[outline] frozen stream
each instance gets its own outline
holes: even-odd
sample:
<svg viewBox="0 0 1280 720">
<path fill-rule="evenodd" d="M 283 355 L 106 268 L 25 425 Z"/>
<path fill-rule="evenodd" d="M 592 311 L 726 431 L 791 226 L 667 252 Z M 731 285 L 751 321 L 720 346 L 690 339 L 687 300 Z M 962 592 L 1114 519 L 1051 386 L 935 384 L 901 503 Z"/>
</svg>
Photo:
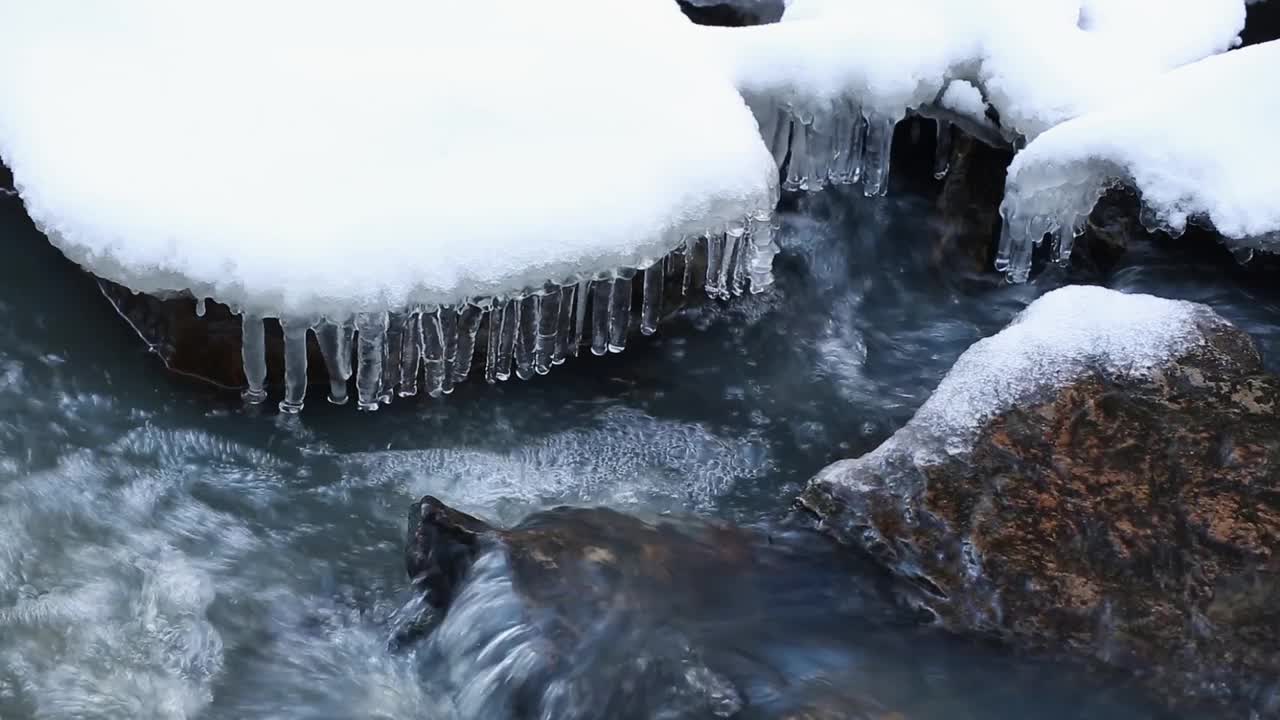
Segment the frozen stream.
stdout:
<svg viewBox="0 0 1280 720">
<path fill-rule="evenodd" d="M 14 200 L 0 197 L 0 240 L 9 251 L 0 269 L 0 718 L 501 718 L 508 709 L 486 696 L 461 698 L 451 680 L 481 671 L 485 661 L 457 647 L 387 650 L 398 612 L 410 601 L 402 558 L 405 515 L 411 502 L 427 492 L 501 525 L 514 524 L 533 511 L 567 503 L 647 513 L 673 511 L 764 525 L 780 517 L 804 481 L 829 460 L 866 452 L 906 420 L 968 344 L 1001 328 L 1016 311 L 1063 279 L 1051 274 L 1023 287 L 966 275 L 933 250 L 939 223 L 926 199 L 908 194 L 877 200 L 826 193 L 785 218 L 777 291 L 729 306 L 693 309 L 619 356 L 573 360 L 548 377 L 496 386 L 470 382 L 444 401 L 396 404 L 372 418 L 316 402 L 302 417 L 245 416 L 236 404 L 162 374 L 93 288 L 34 231 Z M 789 570 L 786 582 L 753 582 L 759 596 L 725 606 L 723 616 L 701 620 L 702 656 L 740 659 L 735 680 L 751 701 L 742 717 L 778 717 L 790 695 L 868 698 L 887 712 L 868 719 L 1165 718 L 1107 680 L 920 629 L 873 595 L 874 573 L 822 560 L 830 550 L 816 542 L 809 561 Z M 1250 287 L 1231 266 L 1206 265 L 1204 254 L 1143 247 L 1108 282 L 1114 286 L 1206 301 L 1259 337 L 1272 367 L 1280 357 L 1280 294 Z M 499 625 L 510 609 L 478 599 L 478 616 Z M 583 682 L 617 682 L 616 671 L 582 665 Z M 629 635 L 612 638 L 624 654 Z"/>
</svg>

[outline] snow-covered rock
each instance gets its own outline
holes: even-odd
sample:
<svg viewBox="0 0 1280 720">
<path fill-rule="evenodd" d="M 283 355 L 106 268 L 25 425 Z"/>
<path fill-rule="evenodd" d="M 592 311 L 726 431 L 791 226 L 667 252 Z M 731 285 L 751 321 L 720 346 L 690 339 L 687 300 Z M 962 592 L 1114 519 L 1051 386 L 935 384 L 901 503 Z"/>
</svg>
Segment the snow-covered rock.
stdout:
<svg viewBox="0 0 1280 720">
<path fill-rule="evenodd" d="M 1234 46 L 1245 20 L 1244 0 L 933 0 L 791 0 L 781 23 L 741 29 L 704 29 L 725 58 L 731 74 L 757 113 L 767 143 L 780 163 L 789 154 L 800 161 L 789 170 L 785 186 L 796 189 L 862 180 L 868 196 L 883 192 L 886 136 L 908 110 L 940 106 L 974 126 L 970 130 L 988 135 L 988 106 L 999 116 L 1002 137 L 1008 144 L 1034 137 L 1061 122 L 1141 90 L 1163 72 Z M 857 167 L 848 171 L 849 156 Z"/>
<path fill-rule="evenodd" d="M 1203 305 L 1087 287 L 1068 287 L 1041 297 L 1005 330 L 969 348 L 913 419 L 871 454 L 835 463 L 815 476 L 800 500 L 831 534 L 871 555 L 893 573 L 920 588 L 912 597 L 948 628 L 999 637 L 1019 645 L 1071 653 L 1136 674 L 1163 698 L 1190 710 L 1189 700 L 1232 706 L 1195 708 L 1194 717 L 1277 718 L 1276 680 L 1280 675 L 1280 627 L 1275 613 L 1280 581 L 1280 376 L 1265 372 L 1253 338 Z"/>
<path fill-rule="evenodd" d="M 1061 258 L 1070 252 L 1070 243 L 1105 188 L 1118 182 L 1130 185 L 1142 192 L 1144 223 L 1179 235 L 1192 218 L 1208 221 L 1233 246 L 1244 249 L 1280 249 L 1280 142 L 1274 129 L 1280 114 L 1280 88 L 1274 76 L 1280 67 L 1280 40 L 1232 51 L 1174 70 L 1110 105 L 1047 130 L 1017 155 L 1010 167 L 1002 213 L 1006 222 L 999 255 L 1015 281 L 1027 278 L 1033 245 L 1052 232 Z"/>
<path fill-rule="evenodd" d="M 96 273 L 140 291 L 190 290 L 261 315 L 298 316 L 392 310 L 536 288 L 611 269 L 646 267 L 691 236 L 718 230 L 771 207 L 774 170 L 743 100 L 714 64 L 704 59 L 692 26 L 673 3 L 600 0 L 421 2 L 380 0 L 355 6 L 334 1 L 227 2 L 0 0 L 0 148 L 33 219 L 67 255 Z"/>
<path fill-rule="evenodd" d="M 1045 294 L 1025 309 L 1002 332 L 973 344 L 959 359 L 912 420 L 880 448 L 857 462 L 876 462 L 876 458 L 908 447 L 919 458 L 964 453 L 990 419 L 1015 407 L 1026 406 L 1090 373 L 1105 372 L 1114 377 L 1141 377 L 1203 342 L 1207 330 L 1226 323 L 1204 305 L 1140 294 L 1126 294 L 1099 286 L 1068 286 Z"/>
</svg>

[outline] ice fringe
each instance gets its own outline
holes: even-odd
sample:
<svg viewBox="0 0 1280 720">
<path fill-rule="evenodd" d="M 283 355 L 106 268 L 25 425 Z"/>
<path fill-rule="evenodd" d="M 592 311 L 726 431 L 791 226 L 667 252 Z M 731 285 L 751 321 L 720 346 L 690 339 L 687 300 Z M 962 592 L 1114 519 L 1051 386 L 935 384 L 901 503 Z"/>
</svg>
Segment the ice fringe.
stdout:
<svg viewBox="0 0 1280 720">
<path fill-rule="evenodd" d="M 1001 212 L 1004 222 L 996 266 L 1015 283 L 1028 279 L 1034 247 L 1051 238 L 1054 260 L 1065 263 L 1097 200 L 1110 186 L 1127 185 L 1142 193 L 1141 223 L 1149 230 L 1180 236 L 1192 220 L 1213 227 L 1241 260 L 1249 260 L 1255 250 L 1280 251 L 1280 144 L 1271 125 L 1280 113 L 1280 96 L 1272 77 L 1280 62 L 1280 40 L 1216 55 L 1172 71 L 1128 99 L 1066 122 L 1043 133 L 1016 156 L 1010 167 Z"/>
<path fill-rule="evenodd" d="M 473 374 L 477 355 L 484 359 L 483 377 L 490 383 L 545 374 L 586 347 L 595 355 L 622 352 L 633 325 L 646 335 L 655 333 L 663 311 L 664 285 L 668 277 L 681 277 L 680 295 L 688 296 L 701 285 L 708 297 L 718 300 L 764 291 L 773 284 L 772 263 L 778 250 L 774 210 L 770 207 L 704 235 L 683 237 L 675 251 L 643 268 L 624 268 L 494 297 L 470 297 L 456 304 L 423 306 L 393 313 L 361 313 L 339 317 L 282 317 L 285 373 L 284 397 L 279 403 L 279 411 L 293 415 L 302 411 L 307 391 L 307 332 L 314 333 L 329 379 L 328 401 L 340 405 L 349 402 L 348 384 L 354 373 L 358 410 L 373 411 L 399 397 L 424 394 L 440 398 Z M 267 400 L 264 317 L 242 312 L 242 358 L 247 385 L 241 397 L 252 406 Z M 639 312 L 633 312 L 633 296 L 640 295 Z M 691 277 L 704 268 L 702 279 Z"/>
</svg>

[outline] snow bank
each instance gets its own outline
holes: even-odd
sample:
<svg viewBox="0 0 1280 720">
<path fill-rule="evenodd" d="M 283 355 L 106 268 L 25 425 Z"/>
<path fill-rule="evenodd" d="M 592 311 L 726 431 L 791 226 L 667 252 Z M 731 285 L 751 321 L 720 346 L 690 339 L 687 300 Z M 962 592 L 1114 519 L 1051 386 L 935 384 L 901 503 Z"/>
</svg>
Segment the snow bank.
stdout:
<svg viewBox="0 0 1280 720">
<path fill-rule="evenodd" d="M 0 0 L 0 148 L 33 219 L 66 254 L 95 273 L 140 291 L 192 290 L 259 315 L 343 316 L 536 288 L 615 268 L 644 267 L 679 245 L 685 235 L 711 232 L 773 206 L 774 168 L 741 97 L 699 47 L 692 26 L 672 3 L 619 0 L 469 0 L 465 2 L 382 0 L 366 3 L 228 0 L 177 3 L 164 0 Z"/>
<path fill-rule="evenodd" d="M 1026 279 L 1033 244 L 1052 231 L 1069 254 L 1070 242 L 1105 187 L 1121 181 L 1142 191 L 1144 223 L 1181 234 L 1189 218 L 1204 217 L 1234 246 L 1280 250 L 1280 144 L 1274 125 L 1280 114 L 1280 89 L 1274 76 L 1280 68 L 1280 40 L 1211 57 L 1173 71 L 1104 109 L 1076 118 L 1045 132 L 1018 154 L 1010 167 L 1002 213 L 1007 227 L 1000 251 L 1014 280 Z"/>
<path fill-rule="evenodd" d="M 1203 342 L 1206 329 L 1226 322 L 1204 305 L 1140 294 L 1128 294 L 1094 286 L 1069 286 L 1045 294 L 1020 313 L 1008 327 L 993 336 L 975 343 L 960 357 L 937 388 L 908 424 L 872 454 L 878 456 L 903 448 L 918 448 L 920 452 L 965 453 L 988 420 L 1015 406 L 1031 402 L 1046 391 L 1062 387 L 1099 368 L 1118 375 L 1140 378 Z"/>
</svg>

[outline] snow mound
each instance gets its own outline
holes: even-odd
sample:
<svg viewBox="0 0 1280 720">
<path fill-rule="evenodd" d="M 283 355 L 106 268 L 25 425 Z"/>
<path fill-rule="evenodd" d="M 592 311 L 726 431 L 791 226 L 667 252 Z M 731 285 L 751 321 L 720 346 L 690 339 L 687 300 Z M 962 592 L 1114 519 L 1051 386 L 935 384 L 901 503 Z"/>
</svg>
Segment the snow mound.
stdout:
<svg viewBox="0 0 1280 720">
<path fill-rule="evenodd" d="M 1045 294 L 1020 313 L 1004 330 L 971 346 L 958 360 L 910 422 L 871 455 L 882 456 L 896 448 L 918 448 L 920 452 L 962 453 L 970 449 L 984 423 L 1010 408 L 1033 401 L 1046 391 L 1064 386 L 1099 368 L 1120 376 L 1143 377 L 1204 342 L 1207 329 L 1227 323 L 1205 305 L 1141 294 L 1128 294 L 1096 286 L 1069 286 Z"/>
<path fill-rule="evenodd" d="M 774 205 L 775 170 L 741 97 L 699 45 L 692 26 L 673 3 L 626 0 L 515 0 L 320 2 L 109 0 L 98 2 L 0 0 L 0 151 L 34 220 L 66 254 L 95 273 L 142 292 L 190 290 L 260 316 L 345 316 L 538 288 L 617 268 L 646 267 L 691 236 L 712 232 Z"/>
<path fill-rule="evenodd" d="M 1015 157 L 1010 167 L 1002 212 L 1007 227 L 1001 250 L 1013 280 L 1026 279 L 1032 247 L 1051 231 L 1069 254 L 1071 237 L 1079 231 L 1098 197 L 1109 184 L 1127 183 L 1142 191 L 1144 223 L 1179 235 L 1191 218 L 1206 218 L 1233 246 L 1280 250 L 1280 143 L 1273 124 L 1280 115 L 1280 90 L 1274 76 L 1280 65 L 1280 40 L 1210 57 L 1171 72 L 1110 106 L 1064 123 L 1042 134 Z"/>
</svg>

